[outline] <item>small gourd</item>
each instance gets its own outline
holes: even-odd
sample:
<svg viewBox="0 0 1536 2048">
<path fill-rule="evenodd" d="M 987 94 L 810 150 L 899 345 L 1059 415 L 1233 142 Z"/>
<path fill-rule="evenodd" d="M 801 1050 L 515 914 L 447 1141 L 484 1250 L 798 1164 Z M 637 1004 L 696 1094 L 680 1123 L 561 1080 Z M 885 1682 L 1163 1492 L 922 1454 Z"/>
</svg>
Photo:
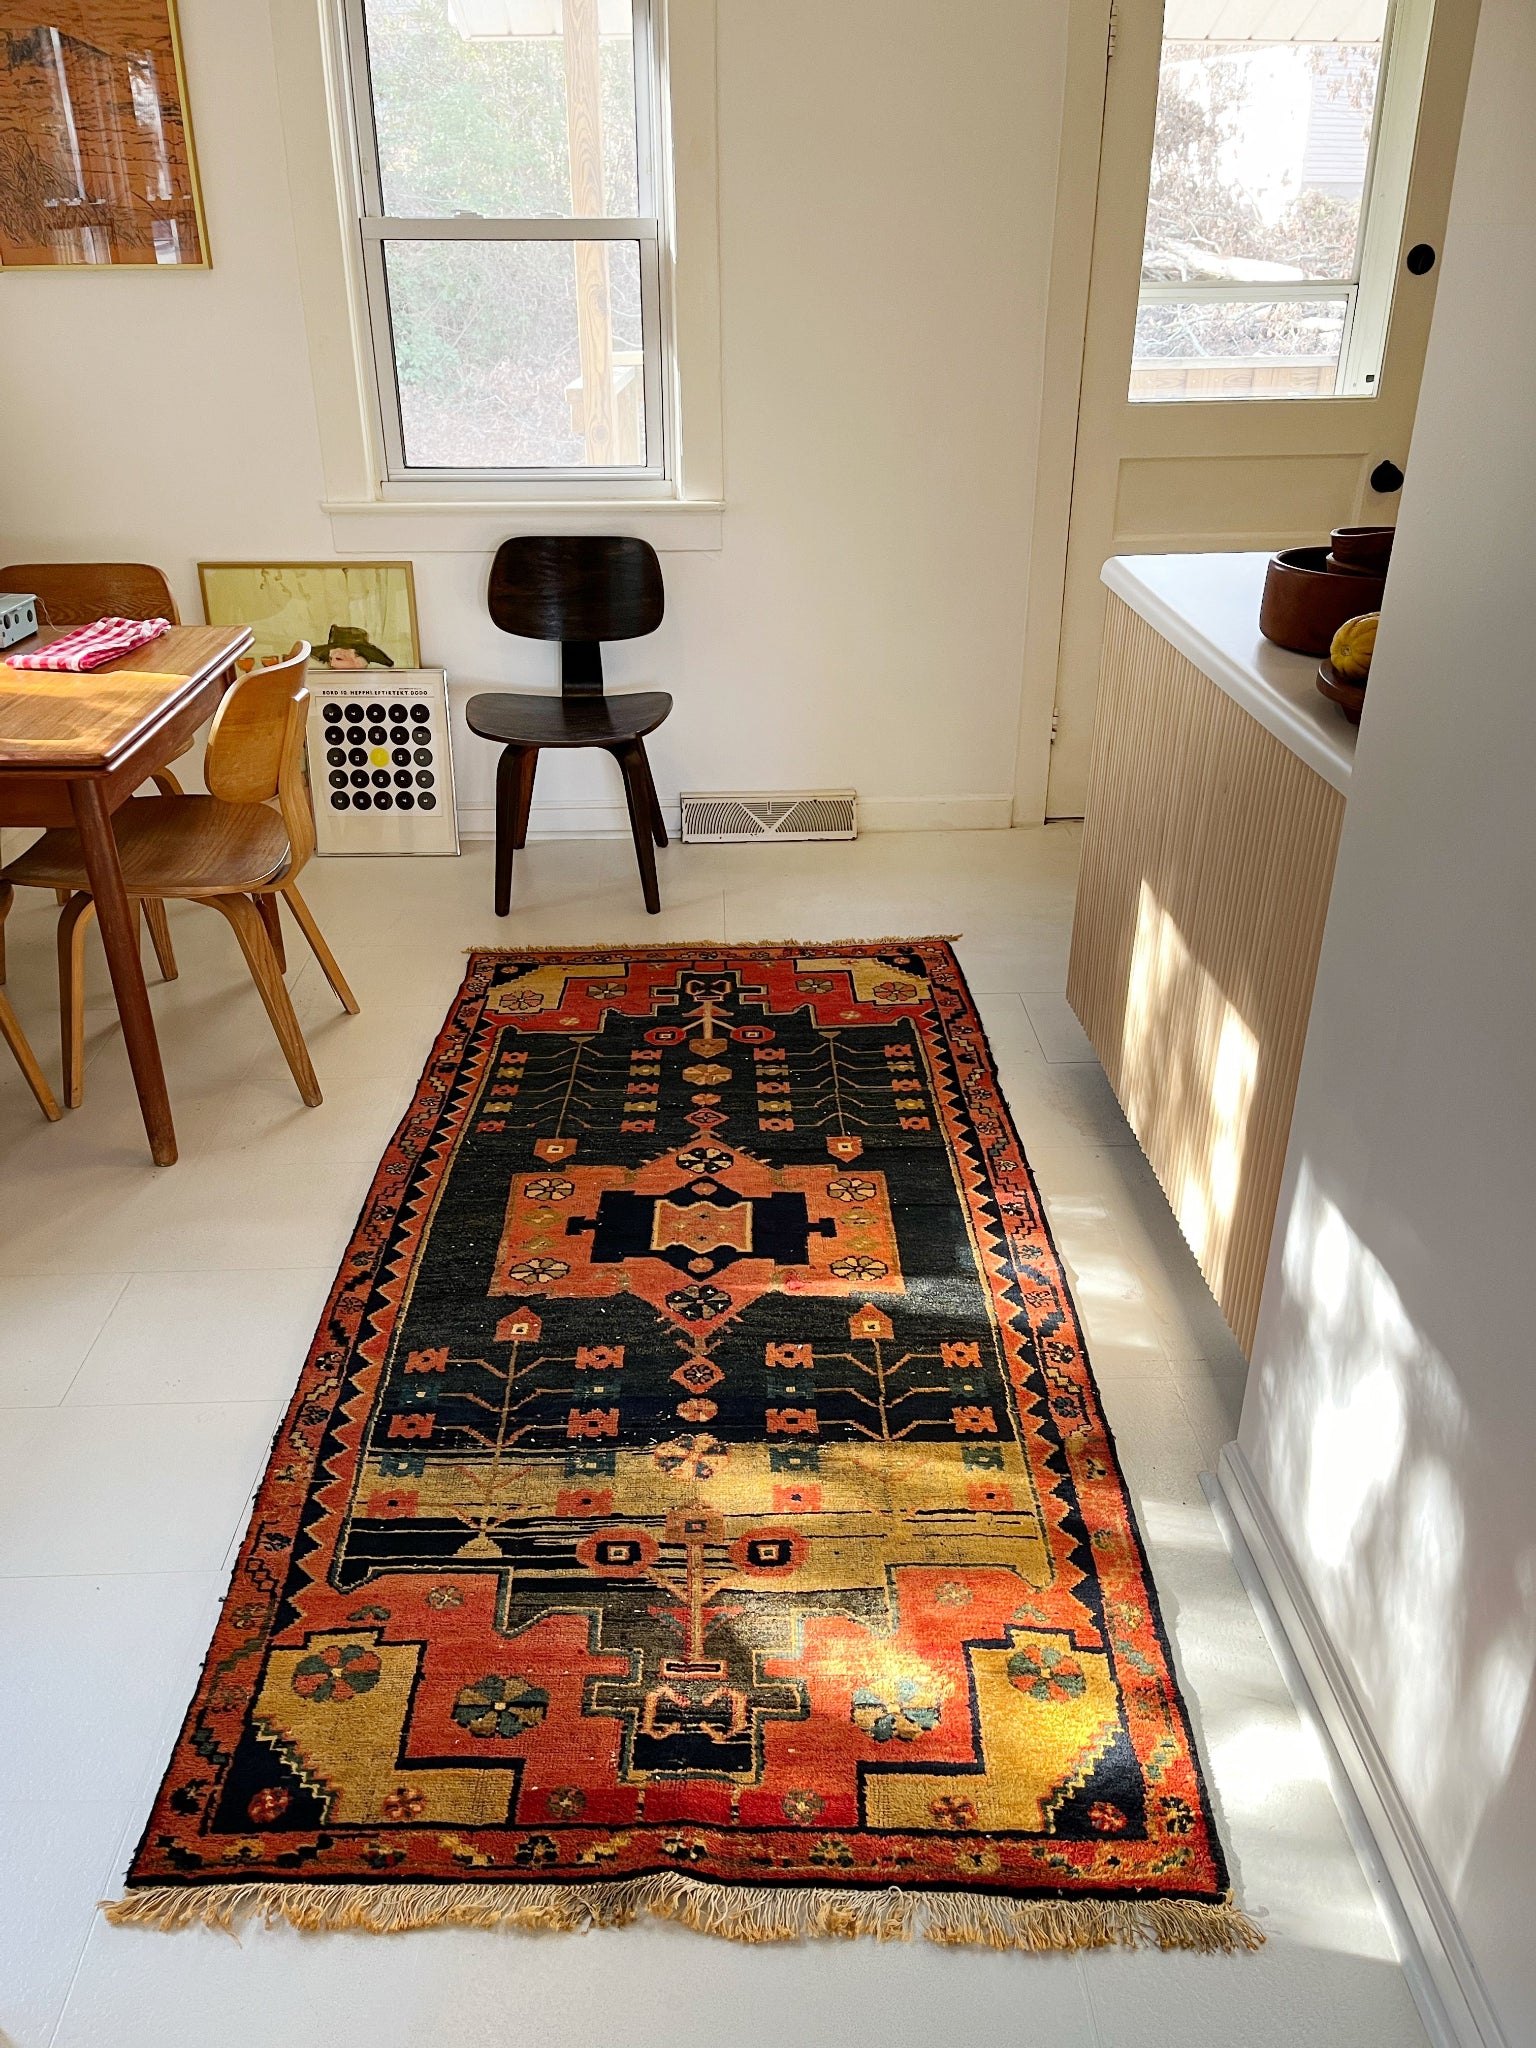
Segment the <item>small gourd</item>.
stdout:
<svg viewBox="0 0 1536 2048">
<path fill-rule="evenodd" d="M 1372 612 L 1346 620 L 1335 633 L 1330 648 L 1330 658 L 1333 668 L 1340 677 L 1351 682 L 1364 683 L 1368 676 L 1372 661 L 1380 613 Z"/>
</svg>

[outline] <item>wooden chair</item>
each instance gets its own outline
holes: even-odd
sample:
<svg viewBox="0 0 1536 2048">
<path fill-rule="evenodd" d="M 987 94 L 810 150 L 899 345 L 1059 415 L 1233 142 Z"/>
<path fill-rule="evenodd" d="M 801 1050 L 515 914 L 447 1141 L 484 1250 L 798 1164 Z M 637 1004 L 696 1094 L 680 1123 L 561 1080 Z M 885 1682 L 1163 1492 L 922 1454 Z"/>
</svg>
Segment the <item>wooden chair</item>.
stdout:
<svg viewBox="0 0 1536 2048">
<path fill-rule="evenodd" d="M 491 569 L 487 602 L 492 619 L 504 632 L 562 643 L 561 697 L 503 692 L 480 694 L 469 700 L 465 714 L 471 730 L 504 746 L 497 771 L 495 913 L 506 916 L 510 907 L 513 855 L 525 842 L 539 749 L 599 746 L 614 757 L 622 774 L 647 911 L 660 911 L 654 849 L 669 842 L 643 742 L 670 714 L 673 699 L 662 691 L 605 697 L 600 642 L 648 635 L 664 616 L 664 592 L 659 560 L 650 545 L 633 537 L 518 537 L 502 543 Z"/>
<path fill-rule="evenodd" d="M 23 1032 L 18 1018 L 2 987 L 0 987 L 0 1036 L 11 1050 L 39 1106 L 50 1121 L 59 1121 L 62 1111 Z M 0 960 L 0 981 L 3 981 L 3 960 Z M 0 886 L 0 902 L 5 898 L 5 891 Z M 5 911 L 0 907 L 0 919 Z"/>
<path fill-rule="evenodd" d="M 283 662 L 253 670 L 230 688 L 210 729 L 204 760 L 208 796 L 179 794 L 131 799 L 113 819 L 127 893 L 132 901 L 172 898 L 201 903 L 220 912 L 233 928 L 304 1102 L 316 1107 L 322 1096 L 283 978 L 284 956 L 277 898 L 285 900 L 336 995 L 350 1014 L 359 1007 L 295 883 L 315 848 L 314 823 L 303 767 L 309 648 L 305 643 Z M 58 934 L 66 1102 L 75 1107 L 81 1101 L 83 1074 L 83 934 L 93 910 L 77 833 L 55 828 L 0 873 L 0 925 L 9 907 L 10 884 L 69 890 Z"/>
<path fill-rule="evenodd" d="M 25 563 L 0 567 L 0 591 L 30 593 L 37 598 L 40 627 L 64 630 L 110 616 L 133 619 L 164 618 L 173 626 L 181 623 L 176 602 L 163 572 L 148 563 Z M 144 902 L 143 911 L 163 978 L 174 979 L 178 972 L 164 905 L 153 899 Z M 167 766 L 152 778 L 162 794 L 181 794 L 181 784 Z M 191 742 L 172 758 L 179 759 L 191 750 Z"/>
<path fill-rule="evenodd" d="M 38 600 L 40 625 L 63 630 L 110 616 L 137 619 L 164 617 L 174 626 L 181 623 L 173 595 L 162 572 L 151 565 L 135 563 L 35 563 L 0 567 L 0 591 L 32 593 Z"/>
</svg>

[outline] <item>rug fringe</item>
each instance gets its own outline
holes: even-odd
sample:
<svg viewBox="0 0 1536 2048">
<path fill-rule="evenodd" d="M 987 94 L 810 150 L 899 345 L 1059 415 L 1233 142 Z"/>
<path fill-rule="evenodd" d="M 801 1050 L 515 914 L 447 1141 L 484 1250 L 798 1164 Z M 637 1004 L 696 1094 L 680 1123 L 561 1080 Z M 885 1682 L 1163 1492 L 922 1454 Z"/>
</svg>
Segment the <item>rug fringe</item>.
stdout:
<svg viewBox="0 0 1536 2048">
<path fill-rule="evenodd" d="M 674 953 L 679 955 L 751 953 L 767 946 L 793 948 L 806 953 L 960 942 L 963 933 L 949 933 L 804 940 L 783 937 L 752 940 L 713 941 L 709 938 L 648 944 L 640 940 L 623 943 L 591 943 L 571 942 L 555 946 L 518 946 L 501 943 L 466 946 L 465 956 L 486 955 L 515 958 L 563 956 L 573 954 L 626 957 L 638 954 Z"/>
<path fill-rule="evenodd" d="M 137 1888 L 102 1907 L 113 1925 L 170 1931 L 197 1924 L 232 1932 L 243 1922 L 286 1923 L 306 1931 L 405 1932 L 444 1925 L 578 1932 L 627 1925 L 645 1915 L 677 1922 L 699 1932 L 752 1944 L 808 1938 L 910 1940 L 916 1935 L 941 1945 L 971 1945 L 1045 1953 L 1118 1945 L 1222 1953 L 1259 1949 L 1266 1937 L 1234 1904 L 1157 1900 L 1025 1899 L 970 1893 L 919 1893 L 892 1887 L 878 1892 L 722 1885 L 670 1872 L 601 1884 L 316 1884 L 259 1882 Z"/>
</svg>

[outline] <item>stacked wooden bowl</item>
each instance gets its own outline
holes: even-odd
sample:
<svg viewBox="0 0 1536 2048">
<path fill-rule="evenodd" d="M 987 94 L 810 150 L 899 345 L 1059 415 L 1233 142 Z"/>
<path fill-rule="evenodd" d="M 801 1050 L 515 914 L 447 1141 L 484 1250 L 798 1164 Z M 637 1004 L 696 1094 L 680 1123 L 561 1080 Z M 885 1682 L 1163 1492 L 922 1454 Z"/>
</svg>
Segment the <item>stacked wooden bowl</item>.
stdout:
<svg viewBox="0 0 1536 2048">
<path fill-rule="evenodd" d="M 1335 633 L 1346 620 L 1380 608 L 1394 531 L 1391 527 L 1335 528 L 1329 546 L 1284 549 L 1272 558 L 1267 572 L 1259 620 L 1261 632 L 1278 645 L 1304 654 L 1327 655 Z"/>
</svg>

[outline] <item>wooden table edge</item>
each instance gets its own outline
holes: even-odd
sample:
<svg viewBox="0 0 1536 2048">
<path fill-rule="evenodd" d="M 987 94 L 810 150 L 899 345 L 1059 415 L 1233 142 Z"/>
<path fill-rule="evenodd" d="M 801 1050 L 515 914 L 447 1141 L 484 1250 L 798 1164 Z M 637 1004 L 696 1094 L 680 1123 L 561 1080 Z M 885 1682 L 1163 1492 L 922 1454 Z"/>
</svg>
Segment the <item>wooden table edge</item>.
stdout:
<svg viewBox="0 0 1536 2048">
<path fill-rule="evenodd" d="M 177 716 L 187 697 L 204 687 L 210 680 L 234 664 L 254 644 L 254 632 L 248 627 L 228 629 L 228 641 L 184 676 L 178 670 L 126 669 L 111 661 L 92 671 L 58 671 L 52 673 L 109 678 L 115 674 L 146 673 L 180 677 L 180 687 L 160 708 L 150 723 L 137 729 L 109 753 L 52 754 L 43 760 L 11 757 L 0 742 L 0 778 L 22 776 L 43 779 L 110 778 Z M 48 640 L 37 637 L 36 647 L 47 645 Z M 189 630 L 206 631 L 219 630 L 205 627 Z M 143 652 L 159 644 L 151 641 Z M 189 629 L 171 628 L 172 633 Z"/>
</svg>

